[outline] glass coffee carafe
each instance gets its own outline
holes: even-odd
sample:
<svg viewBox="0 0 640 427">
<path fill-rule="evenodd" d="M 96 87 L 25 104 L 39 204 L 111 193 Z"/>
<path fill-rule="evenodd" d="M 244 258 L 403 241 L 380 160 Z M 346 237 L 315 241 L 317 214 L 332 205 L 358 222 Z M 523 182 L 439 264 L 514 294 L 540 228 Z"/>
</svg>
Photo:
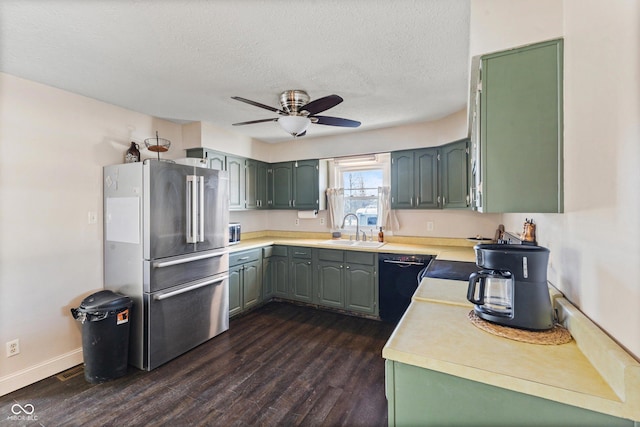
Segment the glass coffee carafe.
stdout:
<svg viewBox="0 0 640 427">
<path fill-rule="evenodd" d="M 488 314 L 505 317 L 513 317 L 513 311 L 514 281 L 512 275 L 509 271 L 491 270 L 483 270 L 470 274 L 467 299 L 476 305 L 476 309 Z"/>
</svg>

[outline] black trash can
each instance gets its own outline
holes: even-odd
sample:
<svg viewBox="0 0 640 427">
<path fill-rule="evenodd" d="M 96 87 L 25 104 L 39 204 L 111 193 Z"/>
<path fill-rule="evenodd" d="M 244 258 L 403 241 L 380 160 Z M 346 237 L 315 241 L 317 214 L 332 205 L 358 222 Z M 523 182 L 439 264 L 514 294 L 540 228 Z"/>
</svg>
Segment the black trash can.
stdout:
<svg viewBox="0 0 640 427">
<path fill-rule="evenodd" d="M 95 293 L 84 299 L 78 308 L 72 308 L 71 312 L 74 318 L 82 322 L 82 337 L 85 379 L 91 383 L 102 383 L 125 375 L 127 370 L 129 342 L 129 315 L 133 300 L 129 297 L 108 290 L 104 290 Z"/>
</svg>

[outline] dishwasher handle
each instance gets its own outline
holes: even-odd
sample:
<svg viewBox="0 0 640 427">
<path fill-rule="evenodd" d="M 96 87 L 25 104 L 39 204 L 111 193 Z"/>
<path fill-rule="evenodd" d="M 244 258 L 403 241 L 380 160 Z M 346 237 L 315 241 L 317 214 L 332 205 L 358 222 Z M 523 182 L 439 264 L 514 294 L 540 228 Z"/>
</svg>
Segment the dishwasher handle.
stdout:
<svg viewBox="0 0 640 427">
<path fill-rule="evenodd" d="M 396 265 L 402 268 L 413 266 L 424 266 L 425 264 L 421 262 L 407 261 L 400 261 L 396 260 L 384 259 L 382 262 Z"/>
<path fill-rule="evenodd" d="M 153 300 L 159 301 L 179 295 L 210 285 L 220 283 L 228 279 L 230 277 L 227 275 L 210 280 L 206 280 L 202 282 L 197 283 L 190 286 L 173 291 L 153 295 Z"/>
</svg>

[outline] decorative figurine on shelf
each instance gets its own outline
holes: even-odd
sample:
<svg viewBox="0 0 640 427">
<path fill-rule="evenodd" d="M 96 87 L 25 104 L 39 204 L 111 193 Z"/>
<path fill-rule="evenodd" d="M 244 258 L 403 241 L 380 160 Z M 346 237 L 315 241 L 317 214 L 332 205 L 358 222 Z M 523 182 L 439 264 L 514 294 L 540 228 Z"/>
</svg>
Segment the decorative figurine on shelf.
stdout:
<svg viewBox="0 0 640 427">
<path fill-rule="evenodd" d="M 140 162 L 140 153 L 138 144 L 132 141 L 130 146 L 125 155 L 125 163 L 129 163 Z"/>
</svg>

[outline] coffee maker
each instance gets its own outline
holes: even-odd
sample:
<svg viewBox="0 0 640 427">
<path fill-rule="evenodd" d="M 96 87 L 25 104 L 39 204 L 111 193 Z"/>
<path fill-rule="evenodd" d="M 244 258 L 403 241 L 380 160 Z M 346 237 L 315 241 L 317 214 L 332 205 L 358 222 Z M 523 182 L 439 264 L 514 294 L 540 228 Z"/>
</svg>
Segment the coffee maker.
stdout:
<svg viewBox="0 0 640 427">
<path fill-rule="evenodd" d="M 547 330 L 553 327 L 554 319 L 547 282 L 547 269 L 549 249 L 538 246 L 503 244 L 479 244 L 474 247 L 476 258 L 476 264 L 483 270 L 470 274 L 467 299 L 475 304 L 474 311 L 478 317 L 497 324 L 529 330 Z"/>
</svg>

